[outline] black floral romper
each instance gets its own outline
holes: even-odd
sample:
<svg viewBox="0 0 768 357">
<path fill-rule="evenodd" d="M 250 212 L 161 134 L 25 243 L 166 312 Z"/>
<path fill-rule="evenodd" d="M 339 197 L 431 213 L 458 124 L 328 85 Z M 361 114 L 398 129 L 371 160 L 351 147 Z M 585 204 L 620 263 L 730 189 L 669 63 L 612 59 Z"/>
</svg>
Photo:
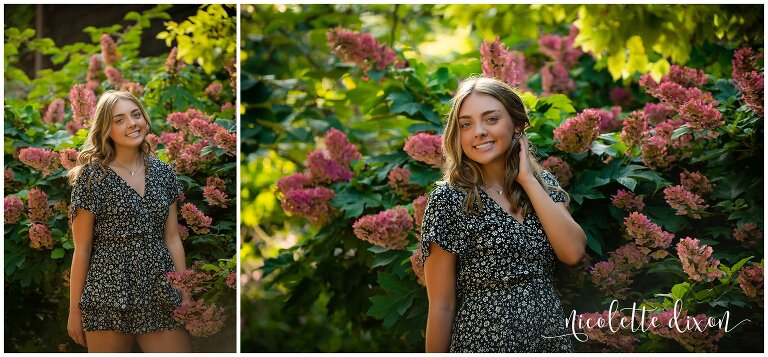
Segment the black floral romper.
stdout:
<svg viewBox="0 0 768 357">
<path fill-rule="evenodd" d="M 450 352 L 575 352 L 569 337 L 554 337 L 566 335 L 565 321 L 560 301 L 555 291 L 552 277 L 555 264 L 555 255 L 535 212 L 529 212 L 522 224 L 507 213 L 483 191 L 479 189 L 485 212 L 475 215 L 461 213 L 461 208 L 466 194 L 452 185 L 439 186 L 430 194 L 423 221 L 421 247 L 425 261 L 429 255 L 429 243 L 434 242 L 447 252 L 456 254 L 456 312 L 451 331 Z M 560 186 L 553 174 L 542 170 L 542 180 L 553 186 Z M 563 202 L 567 199 L 561 192 L 551 191 L 549 196 L 556 202 Z"/>
<path fill-rule="evenodd" d="M 180 329 L 184 327 L 172 318 L 172 311 L 181 305 L 181 293 L 166 281 L 166 273 L 175 270 L 168 250 L 164 242 L 163 232 L 170 205 L 177 199 L 181 186 L 172 167 L 154 157 L 149 157 L 145 183 L 145 197 L 141 196 L 110 168 L 103 169 L 97 164 L 85 165 L 73 187 L 71 208 L 71 216 L 74 221 L 77 206 L 95 215 L 90 263 L 79 306 L 82 312 L 84 331 L 109 330 L 132 335 L 157 331 Z M 86 183 L 90 177 L 90 187 Z"/>
</svg>

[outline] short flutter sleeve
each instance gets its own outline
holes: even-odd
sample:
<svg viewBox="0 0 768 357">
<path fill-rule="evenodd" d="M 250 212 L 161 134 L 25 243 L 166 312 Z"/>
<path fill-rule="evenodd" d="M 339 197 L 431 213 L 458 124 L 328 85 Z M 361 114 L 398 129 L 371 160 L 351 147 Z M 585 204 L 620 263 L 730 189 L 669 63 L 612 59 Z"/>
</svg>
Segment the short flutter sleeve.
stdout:
<svg viewBox="0 0 768 357">
<path fill-rule="evenodd" d="M 163 167 L 163 175 L 165 176 L 166 188 L 169 206 L 173 203 L 177 201 L 179 194 L 183 191 L 183 187 L 178 178 L 176 171 L 167 163 L 161 162 L 161 164 Z"/>
<path fill-rule="evenodd" d="M 422 254 L 422 267 L 430 253 L 430 242 L 434 242 L 444 250 L 451 253 L 458 254 L 464 254 L 467 250 L 467 245 L 466 238 L 461 233 L 463 228 L 461 207 L 463 199 L 462 195 L 454 189 L 446 185 L 436 188 L 430 193 L 424 215 L 421 231 L 421 238 L 420 247 Z"/>
<path fill-rule="evenodd" d="M 546 170 L 542 170 L 541 175 L 542 179 L 547 185 L 560 188 L 561 187 L 555 175 Z M 549 195 L 554 202 L 567 202 L 567 197 L 563 192 L 555 190 L 549 190 Z"/>
<path fill-rule="evenodd" d="M 77 208 L 81 208 L 95 215 L 97 215 L 101 206 L 99 190 L 99 183 L 98 174 L 94 174 L 96 170 L 93 166 L 97 164 L 87 164 L 82 167 L 78 177 L 72 187 L 71 197 L 70 212 L 71 220 L 75 220 Z"/>
</svg>

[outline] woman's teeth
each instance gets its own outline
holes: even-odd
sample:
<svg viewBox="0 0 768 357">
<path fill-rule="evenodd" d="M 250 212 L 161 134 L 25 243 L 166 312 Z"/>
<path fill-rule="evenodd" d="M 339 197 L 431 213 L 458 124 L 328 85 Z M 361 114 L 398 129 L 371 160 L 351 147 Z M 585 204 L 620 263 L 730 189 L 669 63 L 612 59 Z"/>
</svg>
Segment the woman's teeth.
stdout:
<svg viewBox="0 0 768 357">
<path fill-rule="evenodd" d="M 484 150 L 490 148 L 493 144 L 495 142 L 488 142 L 486 143 L 474 146 L 476 150 Z"/>
</svg>

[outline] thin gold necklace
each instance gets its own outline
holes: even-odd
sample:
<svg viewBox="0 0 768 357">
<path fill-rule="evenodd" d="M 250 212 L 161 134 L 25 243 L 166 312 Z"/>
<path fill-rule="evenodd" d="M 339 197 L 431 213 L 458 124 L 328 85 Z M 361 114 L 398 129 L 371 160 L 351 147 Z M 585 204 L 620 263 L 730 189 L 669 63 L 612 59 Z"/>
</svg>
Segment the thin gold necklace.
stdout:
<svg viewBox="0 0 768 357">
<path fill-rule="evenodd" d="M 135 170 L 131 170 L 114 160 L 113 163 L 129 172 L 131 176 L 135 176 L 133 175 L 142 167 L 141 162 Z"/>
<path fill-rule="evenodd" d="M 503 189 L 501 190 L 497 190 L 493 188 L 486 186 L 480 186 L 486 190 L 492 190 L 494 192 L 498 193 L 499 196 L 502 196 L 504 191 Z"/>
</svg>

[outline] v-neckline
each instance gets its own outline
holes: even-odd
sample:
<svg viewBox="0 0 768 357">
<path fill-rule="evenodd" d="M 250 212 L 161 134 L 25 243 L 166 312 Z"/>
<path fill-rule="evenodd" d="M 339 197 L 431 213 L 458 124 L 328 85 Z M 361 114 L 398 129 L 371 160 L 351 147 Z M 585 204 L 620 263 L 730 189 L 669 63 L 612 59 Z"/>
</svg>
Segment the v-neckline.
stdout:
<svg viewBox="0 0 768 357">
<path fill-rule="evenodd" d="M 148 160 L 144 178 L 144 195 L 142 195 L 111 167 L 108 164 L 107 166 L 112 173 L 126 186 L 133 192 L 142 200 L 146 197 L 147 193 L 149 172 L 151 168 L 151 160 Z"/>
<path fill-rule="evenodd" d="M 525 223 L 527 219 L 527 215 L 523 216 L 522 222 L 518 220 L 518 219 L 508 212 L 502 208 L 500 204 L 493 199 L 488 193 L 481 189 L 477 190 L 483 193 L 495 206 L 495 207 L 505 215 L 510 218 L 516 223 L 517 223 L 522 226 L 525 226 Z"/>
</svg>

